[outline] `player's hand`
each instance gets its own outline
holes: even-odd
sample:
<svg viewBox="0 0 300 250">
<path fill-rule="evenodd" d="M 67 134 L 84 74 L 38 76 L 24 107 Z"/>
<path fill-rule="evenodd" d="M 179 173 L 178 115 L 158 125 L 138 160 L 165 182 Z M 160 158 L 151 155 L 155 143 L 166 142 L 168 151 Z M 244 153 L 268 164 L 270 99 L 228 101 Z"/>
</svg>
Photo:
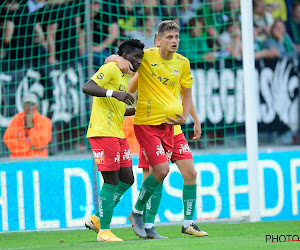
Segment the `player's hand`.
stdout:
<svg viewBox="0 0 300 250">
<path fill-rule="evenodd" d="M 122 72 L 124 74 L 129 74 L 133 68 L 132 64 L 127 60 L 122 57 L 117 57 L 116 60 L 117 63 L 119 68 Z"/>
<path fill-rule="evenodd" d="M 127 105 L 131 105 L 134 104 L 134 100 L 135 102 L 133 95 L 127 92 L 121 92 L 113 91 L 113 92 L 112 96 L 118 100 L 123 102 L 127 104 Z"/>
<path fill-rule="evenodd" d="M 164 121 L 164 124 L 167 125 L 182 125 L 186 122 L 186 118 L 184 118 L 181 114 L 177 113 L 176 115 L 179 117 L 176 119 L 174 119 L 168 116 L 166 117 L 171 121 Z"/>
<path fill-rule="evenodd" d="M 202 133 L 201 126 L 200 122 L 196 122 L 194 125 L 193 129 L 194 131 L 194 135 L 192 139 L 192 140 L 196 140 L 200 139 Z"/>
</svg>

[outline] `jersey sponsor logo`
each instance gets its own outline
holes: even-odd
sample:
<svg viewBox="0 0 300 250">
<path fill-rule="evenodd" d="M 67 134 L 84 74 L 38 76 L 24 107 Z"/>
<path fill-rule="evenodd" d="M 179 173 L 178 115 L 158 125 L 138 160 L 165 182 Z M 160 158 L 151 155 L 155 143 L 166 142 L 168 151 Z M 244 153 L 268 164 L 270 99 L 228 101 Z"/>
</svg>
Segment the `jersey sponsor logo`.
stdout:
<svg viewBox="0 0 300 250">
<path fill-rule="evenodd" d="M 182 58 L 178 56 L 176 56 L 176 60 L 177 59 L 184 61 L 188 61 L 187 60 Z"/>
<path fill-rule="evenodd" d="M 160 144 L 156 146 L 157 149 L 156 154 L 157 156 L 161 155 L 165 155 L 165 152 L 163 148 L 162 144 Z"/>
<path fill-rule="evenodd" d="M 151 64 L 152 67 L 158 66 L 158 64 L 154 63 L 156 64 Z"/>
<path fill-rule="evenodd" d="M 169 162 L 172 156 L 173 151 L 169 150 L 166 152 L 166 155 Z"/>
<path fill-rule="evenodd" d="M 127 149 L 124 150 L 123 160 L 128 160 L 132 159 L 132 157 L 130 149 L 125 150 Z"/>
<path fill-rule="evenodd" d="M 151 114 L 151 100 L 148 100 L 147 105 L 147 117 L 149 118 Z"/>
<path fill-rule="evenodd" d="M 102 149 L 94 149 L 93 152 L 93 154 L 95 161 L 96 164 L 104 164 L 104 150 Z"/>
<path fill-rule="evenodd" d="M 175 69 L 174 68 L 173 72 L 172 72 L 169 74 L 179 75 L 179 71 Z"/>
<path fill-rule="evenodd" d="M 108 115 L 108 128 L 111 128 L 113 119 L 112 115 L 113 117 L 113 110 L 109 110 Z"/>
<path fill-rule="evenodd" d="M 185 144 L 181 144 L 180 146 L 179 153 L 182 154 L 186 154 L 191 152 L 191 151 L 188 144 L 186 142 Z"/>
<path fill-rule="evenodd" d="M 126 91 L 126 87 L 124 85 L 120 84 L 119 87 L 119 91 L 124 92 Z"/>
<path fill-rule="evenodd" d="M 114 157 L 114 162 L 120 163 L 120 154 L 118 151 L 117 154 L 115 158 Z"/>
<path fill-rule="evenodd" d="M 102 80 L 104 77 L 104 73 L 100 72 L 97 76 L 97 79 Z"/>
</svg>

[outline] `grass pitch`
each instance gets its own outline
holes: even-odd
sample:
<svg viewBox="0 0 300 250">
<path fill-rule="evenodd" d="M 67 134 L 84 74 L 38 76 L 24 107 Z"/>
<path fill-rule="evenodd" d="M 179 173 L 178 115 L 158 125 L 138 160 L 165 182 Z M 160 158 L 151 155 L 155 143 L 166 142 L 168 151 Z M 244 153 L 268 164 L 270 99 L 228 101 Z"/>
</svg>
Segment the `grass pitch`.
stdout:
<svg viewBox="0 0 300 250">
<path fill-rule="evenodd" d="M 300 249 L 300 242 L 290 242 L 272 243 L 266 242 L 266 235 L 298 235 L 300 238 L 300 221 L 278 221 L 274 222 L 244 223 L 231 224 L 211 223 L 197 224 L 201 229 L 208 232 L 208 237 L 197 238 L 193 236 L 181 236 L 181 225 L 163 226 L 156 226 L 157 233 L 170 238 L 166 240 L 143 240 L 138 238 L 129 227 L 123 228 L 113 228 L 112 230 L 116 235 L 124 240 L 124 242 L 109 243 L 96 241 L 96 233 L 90 230 L 74 230 L 52 231 L 18 232 L 0 234 L 0 249 L 94 249 L 98 248 L 105 249 L 131 249 L 155 249 L 157 250 L 162 249 L 166 250 L 173 249 L 263 249 L 267 248 L 290 249 Z"/>
</svg>

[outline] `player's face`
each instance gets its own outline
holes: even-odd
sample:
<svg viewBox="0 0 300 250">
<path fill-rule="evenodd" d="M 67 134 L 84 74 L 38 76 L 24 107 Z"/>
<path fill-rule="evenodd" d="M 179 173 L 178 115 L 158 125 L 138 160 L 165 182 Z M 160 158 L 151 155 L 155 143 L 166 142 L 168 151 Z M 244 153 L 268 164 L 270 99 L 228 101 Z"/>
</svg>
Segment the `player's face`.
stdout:
<svg viewBox="0 0 300 250">
<path fill-rule="evenodd" d="M 177 52 L 179 44 L 179 35 L 178 31 L 174 30 L 170 30 L 172 31 L 168 31 L 164 32 L 163 36 L 159 38 L 158 38 L 161 49 L 165 50 L 170 53 L 174 53 Z"/>
<path fill-rule="evenodd" d="M 132 63 L 134 69 L 132 70 L 135 72 L 137 71 L 140 66 L 141 62 L 142 59 L 144 55 L 144 51 L 138 48 L 135 48 L 133 52 L 129 54 L 126 55 L 125 58 L 126 59 L 131 62 L 131 65 Z"/>
</svg>

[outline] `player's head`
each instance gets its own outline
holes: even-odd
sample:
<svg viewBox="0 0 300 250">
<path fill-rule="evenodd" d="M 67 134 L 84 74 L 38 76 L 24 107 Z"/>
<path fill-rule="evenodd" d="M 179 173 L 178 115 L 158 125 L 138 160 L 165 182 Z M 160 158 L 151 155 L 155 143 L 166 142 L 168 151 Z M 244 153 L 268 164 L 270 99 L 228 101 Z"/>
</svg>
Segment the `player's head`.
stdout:
<svg viewBox="0 0 300 250">
<path fill-rule="evenodd" d="M 157 35 L 158 33 L 157 41 L 160 45 L 161 48 L 168 51 L 169 52 L 173 52 L 173 53 L 177 51 L 179 43 L 179 33 L 180 29 L 178 25 L 173 21 L 169 20 L 168 20 L 161 22 L 158 26 L 158 30 Z"/>
<path fill-rule="evenodd" d="M 120 45 L 117 54 L 118 52 L 118 55 L 131 62 L 131 65 L 132 63 L 134 70 L 133 68 L 134 73 L 139 67 L 141 63 L 141 61 L 144 55 L 144 51 L 143 50 L 145 45 L 140 40 L 136 39 L 129 39 L 127 40 L 126 40 Z"/>
</svg>

